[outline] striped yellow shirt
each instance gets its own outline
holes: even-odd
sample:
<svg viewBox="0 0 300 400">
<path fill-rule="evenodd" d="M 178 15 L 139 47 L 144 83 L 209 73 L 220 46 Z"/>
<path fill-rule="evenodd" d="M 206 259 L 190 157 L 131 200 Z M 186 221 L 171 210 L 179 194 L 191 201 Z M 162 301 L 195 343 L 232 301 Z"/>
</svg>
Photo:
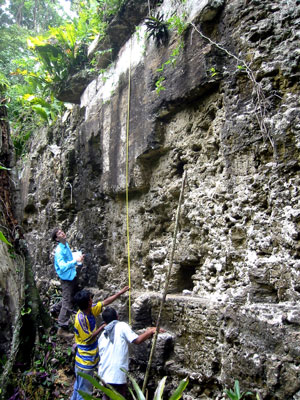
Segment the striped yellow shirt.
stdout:
<svg viewBox="0 0 300 400">
<path fill-rule="evenodd" d="M 97 336 L 91 339 L 93 332 L 97 329 L 96 325 L 96 321 L 95 317 L 101 313 L 102 309 L 102 302 L 97 303 L 92 305 L 90 316 L 85 314 L 79 310 L 76 315 L 74 327 L 75 337 L 75 341 L 77 345 L 77 349 L 75 359 L 75 365 L 79 368 L 85 370 L 89 370 L 93 369 L 98 365 L 99 361 L 99 355 L 97 343 Z"/>
</svg>

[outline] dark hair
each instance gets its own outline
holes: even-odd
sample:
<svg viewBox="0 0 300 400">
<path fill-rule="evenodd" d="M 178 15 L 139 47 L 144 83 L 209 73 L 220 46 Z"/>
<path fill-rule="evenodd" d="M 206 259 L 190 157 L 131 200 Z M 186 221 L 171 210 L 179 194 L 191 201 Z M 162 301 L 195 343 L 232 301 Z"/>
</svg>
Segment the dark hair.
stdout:
<svg viewBox="0 0 300 400">
<path fill-rule="evenodd" d="M 52 231 L 51 237 L 52 241 L 56 241 L 57 237 L 57 232 L 61 229 L 57 227 Z"/>
<path fill-rule="evenodd" d="M 91 293 L 87 290 L 83 289 L 75 294 L 74 298 L 74 302 L 76 303 L 80 310 L 85 310 L 88 308 L 90 299 L 91 299 Z"/>
<path fill-rule="evenodd" d="M 116 320 L 118 319 L 118 315 L 116 310 L 115 309 L 111 307 L 107 307 L 103 312 L 102 314 L 102 318 L 106 324 L 109 324 L 111 321 Z"/>
</svg>

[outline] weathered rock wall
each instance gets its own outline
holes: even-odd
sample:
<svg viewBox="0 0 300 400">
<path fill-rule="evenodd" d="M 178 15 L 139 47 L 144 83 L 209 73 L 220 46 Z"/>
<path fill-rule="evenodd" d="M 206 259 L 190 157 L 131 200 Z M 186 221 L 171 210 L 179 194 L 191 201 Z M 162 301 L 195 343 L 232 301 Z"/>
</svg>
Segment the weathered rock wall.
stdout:
<svg viewBox="0 0 300 400">
<path fill-rule="evenodd" d="M 1 235 L 0 246 L 0 257 L 1 261 L 0 270 L 0 358 L 4 364 L 8 357 L 9 350 L 14 332 L 13 326 L 19 316 L 20 309 L 23 305 L 24 291 L 23 283 L 24 271 L 24 264 L 16 255 L 11 244 L 16 239 L 19 237 L 19 228 L 13 214 L 12 199 L 11 194 L 14 190 L 15 177 L 10 173 L 15 164 L 15 160 L 13 156 L 12 145 L 10 138 L 9 126 L 7 120 L 7 108 L 4 100 L 2 98 L 0 106 L 0 209 L 0 231 Z M 11 246 L 10 250 L 7 241 Z"/>
<path fill-rule="evenodd" d="M 174 345 L 166 346 L 158 374 L 168 373 L 176 381 L 187 374 L 192 378 L 186 399 L 221 398 L 224 385 L 231 386 L 237 378 L 243 389 L 258 390 L 263 399 L 299 398 L 300 382 L 298 333 L 300 321 L 299 300 L 300 215 L 299 172 L 300 123 L 299 118 L 299 48 L 300 2 L 275 0 L 188 1 L 184 2 L 163 1 L 160 10 L 166 16 L 177 10 L 178 14 L 185 12 L 190 23 L 182 36 L 171 35 L 168 45 L 157 48 L 153 42 L 146 43 L 136 35 L 124 45 L 105 79 L 101 75 L 88 86 L 81 98 L 81 102 L 54 127 L 35 136 L 26 166 L 20 175 L 22 200 L 20 210 L 41 291 L 46 290 L 54 274 L 51 257 L 50 232 L 58 224 L 67 231 L 71 244 L 87 253 L 80 282 L 103 296 L 127 283 L 126 216 L 125 198 L 126 178 L 126 137 L 130 64 L 129 206 L 132 294 L 135 328 L 142 328 L 156 319 L 172 245 L 175 218 L 183 172 L 188 171 L 171 282 L 162 324 L 174 338 Z M 156 94 L 155 84 L 160 75 L 157 69 L 168 60 L 182 38 L 184 43 L 174 66 L 166 65 L 163 72 L 165 89 Z M 140 354 L 134 356 L 137 365 L 142 358 Z"/>
</svg>

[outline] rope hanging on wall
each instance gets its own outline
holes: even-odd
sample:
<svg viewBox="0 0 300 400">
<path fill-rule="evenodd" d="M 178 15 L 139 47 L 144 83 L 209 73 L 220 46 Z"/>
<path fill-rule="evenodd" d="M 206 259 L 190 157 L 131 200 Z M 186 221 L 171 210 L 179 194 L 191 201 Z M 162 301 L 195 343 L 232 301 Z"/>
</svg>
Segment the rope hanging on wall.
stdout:
<svg viewBox="0 0 300 400">
<path fill-rule="evenodd" d="M 131 86 L 131 57 L 132 43 L 130 40 L 130 54 L 129 61 L 128 84 L 128 97 L 127 112 L 126 135 L 126 220 L 127 242 L 127 248 L 128 270 L 129 302 L 128 308 L 129 306 L 129 316 L 128 314 L 129 325 L 131 325 L 131 281 L 130 258 L 130 242 L 129 219 L 129 200 L 128 196 L 129 178 L 129 139 L 130 117 L 130 108 Z"/>
</svg>

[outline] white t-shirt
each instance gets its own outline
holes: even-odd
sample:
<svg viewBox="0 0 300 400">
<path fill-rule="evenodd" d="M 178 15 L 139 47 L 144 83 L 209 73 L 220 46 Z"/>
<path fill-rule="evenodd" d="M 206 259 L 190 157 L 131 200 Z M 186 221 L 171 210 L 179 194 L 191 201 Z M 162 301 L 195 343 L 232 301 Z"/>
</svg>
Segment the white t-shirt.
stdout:
<svg viewBox="0 0 300 400">
<path fill-rule="evenodd" d="M 122 384 L 126 383 L 126 374 L 119 369 L 122 368 L 128 370 L 129 358 L 129 352 L 128 345 L 134 341 L 139 336 L 134 332 L 133 332 L 127 323 L 119 321 L 115 326 L 114 343 L 113 343 L 102 333 L 98 341 L 100 360 L 98 370 L 99 375 L 106 383 L 113 384 Z"/>
</svg>

